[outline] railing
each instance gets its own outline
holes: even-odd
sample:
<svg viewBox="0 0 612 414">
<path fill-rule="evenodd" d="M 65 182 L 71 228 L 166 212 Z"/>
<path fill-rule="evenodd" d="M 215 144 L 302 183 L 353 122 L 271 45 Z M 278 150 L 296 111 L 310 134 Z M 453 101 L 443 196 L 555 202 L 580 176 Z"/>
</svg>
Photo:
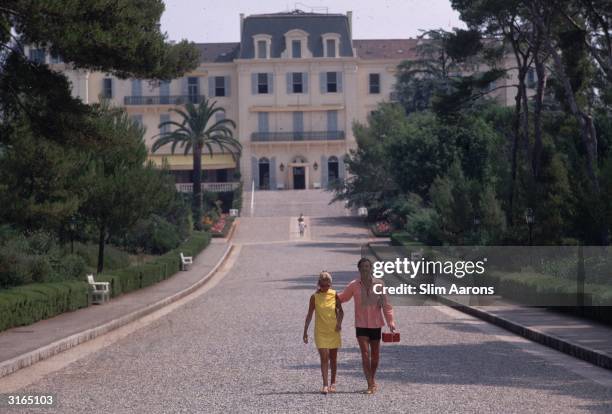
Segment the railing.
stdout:
<svg viewBox="0 0 612 414">
<path fill-rule="evenodd" d="M 309 131 L 305 132 L 301 131 L 288 131 L 284 132 L 253 132 L 250 139 L 254 142 L 287 141 L 314 141 L 321 140 L 325 141 L 330 140 L 343 140 L 345 137 L 344 131 Z"/>
<path fill-rule="evenodd" d="M 124 105 L 182 105 L 190 102 L 196 104 L 204 100 L 205 96 L 203 95 L 164 95 L 160 96 L 124 96 Z"/>
<path fill-rule="evenodd" d="M 238 182 L 215 182 L 211 183 L 201 183 L 201 187 L 202 191 L 221 192 L 229 192 L 234 190 L 239 187 L 240 183 Z M 175 185 L 179 192 L 193 192 L 193 183 L 180 183 Z"/>
</svg>

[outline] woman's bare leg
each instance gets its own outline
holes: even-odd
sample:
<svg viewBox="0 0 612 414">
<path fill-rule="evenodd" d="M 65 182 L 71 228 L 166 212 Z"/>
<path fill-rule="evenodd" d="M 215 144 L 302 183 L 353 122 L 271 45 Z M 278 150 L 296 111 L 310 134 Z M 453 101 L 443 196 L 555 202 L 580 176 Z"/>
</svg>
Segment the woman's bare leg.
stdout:
<svg viewBox="0 0 612 414">
<path fill-rule="evenodd" d="M 357 338 L 361 353 L 363 370 L 368 384 L 369 389 L 372 385 L 371 378 L 370 355 L 369 347 L 370 341 L 369 337 L 359 336 Z"/>
<path fill-rule="evenodd" d="M 328 386 L 328 382 L 329 360 L 329 349 L 320 348 L 322 349 L 318 349 L 320 355 L 321 367 L 324 388 Z"/>
<path fill-rule="evenodd" d="M 335 349 L 330 349 L 329 353 L 329 357 L 331 370 L 331 383 L 333 386 L 336 382 L 337 362 L 337 356 L 338 350 L 337 348 Z"/>
<path fill-rule="evenodd" d="M 375 376 L 379 362 L 380 348 L 380 340 L 370 340 L 371 352 L 371 363 L 370 361 L 371 379 L 372 385 L 374 386 L 376 385 L 375 380 Z"/>
</svg>

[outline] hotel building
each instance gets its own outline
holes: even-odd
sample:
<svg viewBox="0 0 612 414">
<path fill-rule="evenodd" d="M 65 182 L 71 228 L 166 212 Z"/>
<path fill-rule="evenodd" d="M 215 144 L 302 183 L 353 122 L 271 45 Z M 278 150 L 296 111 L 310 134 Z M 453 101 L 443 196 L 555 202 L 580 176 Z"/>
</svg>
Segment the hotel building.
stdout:
<svg viewBox="0 0 612 414">
<path fill-rule="evenodd" d="M 300 189 L 326 187 L 331 181 L 344 178 L 346 173 L 343 157 L 356 144 L 352 129 L 353 122 L 366 122 L 368 114 L 381 102 L 394 100 L 393 89 L 397 64 L 405 60 L 415 58 L 416 39 L 364 40 L 352 39 L 352 11 L 345 14 L 308 13 L 296 10 L 292 12 L 240 16 L 240 43 L 196 43 L 200 53 L 199 67 L 180 78 L 160 84 L 138 79 L 123 80 L 98 72 L 75 70 L 56 57 L 46 55 L 44 50 L 32 48 L 28 51 L 32 59 L 45 62 L 64 72 L 72 83 L 73 93 L 87 103 L 96 103 L 102 97 L 110 99 L 113 104 L 125 107 L 128 113 L 146 127 L 146 144 L 150 148 L 160 131 L 159 124 L 170 119 L 178 120 L 178 116 L 168 109 L 190 102 L 196 103 L 206 96 L 225 109 L 224 116 L 234 120 L 237 126 L 235 134 L 244 148 L 238 166 L 227 152 L 203 156 L 203 188 L 214 191 L 226 191 L 234 188 L 239 176 L 246 186 L 261 190 Z M 191 191 L 192 155 L 184 155 L 180 148 L 172 155 L 169 146 L 149 155 L 159 165 L 165 157 L 177 181 L 177 186 L 184 191 Z M 500 89 L 497 93 L 499 99 L 509 104 L 514 97 L 508 89 Z"/>
</svg>

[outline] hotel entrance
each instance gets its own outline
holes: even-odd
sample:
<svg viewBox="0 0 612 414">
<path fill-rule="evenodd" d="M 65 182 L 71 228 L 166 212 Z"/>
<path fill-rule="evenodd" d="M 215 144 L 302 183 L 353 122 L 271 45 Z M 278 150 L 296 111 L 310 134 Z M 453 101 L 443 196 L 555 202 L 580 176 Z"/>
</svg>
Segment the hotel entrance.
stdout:
<svg viewBox="0 0 612 414">
<path fill-rule="evenodd" d="M 306 187 L 305 171 L 305 167 L 301 166 L 296 166 L 294 167 L 293 168 L 293 188 L 296 189 L 305 189 Z"/>
</svg>

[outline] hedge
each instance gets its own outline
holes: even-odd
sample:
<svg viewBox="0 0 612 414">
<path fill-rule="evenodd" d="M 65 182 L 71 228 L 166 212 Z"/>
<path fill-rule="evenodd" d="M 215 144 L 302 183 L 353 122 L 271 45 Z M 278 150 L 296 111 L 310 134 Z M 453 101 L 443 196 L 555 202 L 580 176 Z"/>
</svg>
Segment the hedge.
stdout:
<svg viewBox="0 0 612 414">
<path fill-rule="evenodd" d="M 0 331 L 16 326 L 28 325 L 37 321 L 55 316 L 59 314 L 88 306 L 88 286 L 86 282 L 69 282 L 30 284 L 0 291 Z"/>
<path fill-rule="evenodd" d="M 155 284 L 168 278 L 180 270 L 180 252 L 187 256 L 195 256 L 201 252 L 210 243 L 211 235 L 207 232 L 193 232 L 191 237 L 179 247 L 160 256 L 151 262 L 101 274 L 96 277 L 96 280 L 107 281 L 111 284 L 111 297 L 113 297 Z"/>
<path fill-rule="evenodd" d="M 49 318 L 65 312 L 74 310 L 88 306 L 88 293 L 89 285 L 84 281 L 29 284 L 0 291 L 0 331 L 17 326 L 29 325 L 40 320 Z M 111 293 L 112 297 L 152 285 L 173 275 L 180 269 L 180 251 L 189 256 L 195 256 L 203 250 L 209 244 L 211 237 L 207 232 L 193 232 L 192 236 L 178 248 L 156 258 L 153 262 L 112 271 L 112 273 L 97 275 L 95 281 L 109 281 L 112 287 Z"/>
</svg>

